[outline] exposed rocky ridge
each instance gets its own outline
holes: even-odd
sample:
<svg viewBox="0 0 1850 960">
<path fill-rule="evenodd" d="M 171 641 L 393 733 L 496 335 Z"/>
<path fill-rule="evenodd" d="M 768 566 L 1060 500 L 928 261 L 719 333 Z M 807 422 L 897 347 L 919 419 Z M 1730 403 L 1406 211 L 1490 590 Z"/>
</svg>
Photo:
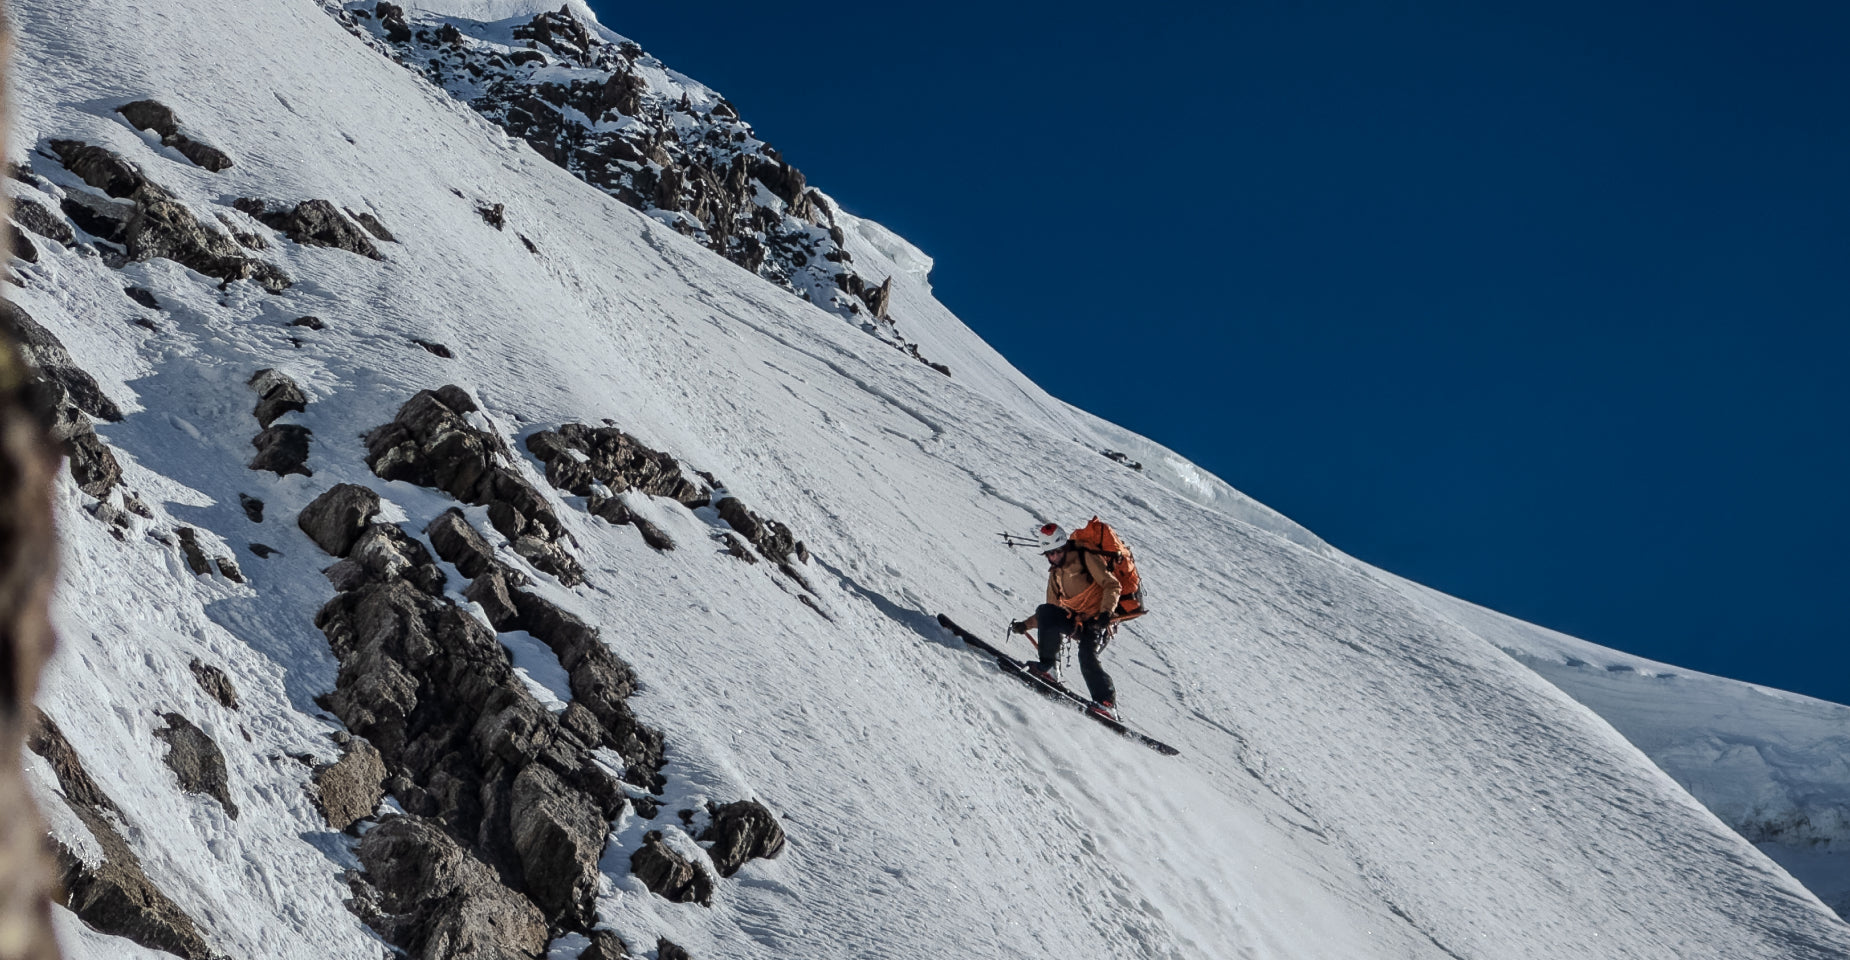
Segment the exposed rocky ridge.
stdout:
<svg viewBox="0 0 1850 960">
<path fill-rule="evenodd" d="M 365 438 L 367 465 L 383 480 L 401 480 L 441 490 L 468 504 L 488 507 L 489 520 L 521 557 L 569 587 L 585 582 L 583 569 L 564 547 L 570 538 L 545 500 L 513 467 L 513 455 L 499 434 L 472 426 L 465 417 L 479 409 L 463 389 L 449 384 L 436 391 L 421 391 L 404 404 L 392 421 L 369 432 Z"/>
<path fill-rule="evenodd" d="M 146 176 L 141 169 L 108 149 L 72 140 L 50 140 L 48 146 L 67 169 L 91 186 L 115 200 L 106 200 L 74 190 L 65 195 L 63 209 L 81 229 L 101 241 L 121 247 L 128 260 L 168 259 L 227 284 L 249 279 L 273 293 L 287 289 L 293 282 L 275 265 L 246 255 L 233 237 L 205 224 L 167 189 Z"/>
<path fill-rule="evenodd" d="M 489 866 L 505 885 L 533 897 L 551 923 L 576 930 L 589 927 L 603 835 L 626 801 L 622 787 L 592 756 L 605 731 L 565 725 L 545 708 L 522 683 L 493 632 L 442 596 L 443 576 L 422 546 L 394 525 L 371 524 L 328 575 L 342 590 L 316 617 L 340 664 L 336 689 L 322 701 L 352 731 L 374 745 L 392 777 L 391 792 L 407 812 L 438 821 L 469 856 Z M 562 838 L 581 839 L 594 832 L 595 843 L 563 843 Z M 389 900 L 397 891 L 375 880 Z"/>
<path fill-rule="evenodd" d="M 58 842 L 56 851 L 64 894 L 61 902 L 95 929 L 191 960 L 216 960 L 221 956 L 209 947 L 194 920 L 153 883 L 144 872 L 141 862 L 112 822 L 121 812 L 84 768 L 74 748 L 51 718 L 35 712 L 36 720 L 27 745 L 50 764 L 68 807 L 83 823 L 102 850 L 102 861 L 92 864 L 72 848 Z"/>
<path fill-rule="evenodd" d="M 867 332 L 948 375 L 949 368 L 923 358 L 890 316 L 891 276 L 876 282 L 856 273 L 830 203 L 747 124 L 727 100 L 672 73 L 630 41 L 611 43 L 563 7 L 512 28 L 513 45 L 491 41 L 489 25 L 462 19 L 425 19 L 387 2 L 324 0 L 324 6 L 347 28 L 462 101 L 549 160 L 623 203 L 652 215 L 746 269 L 858 324 Z M 498 229 L 505 211 L 493 204 L 483 216 Z"/>
</svg>

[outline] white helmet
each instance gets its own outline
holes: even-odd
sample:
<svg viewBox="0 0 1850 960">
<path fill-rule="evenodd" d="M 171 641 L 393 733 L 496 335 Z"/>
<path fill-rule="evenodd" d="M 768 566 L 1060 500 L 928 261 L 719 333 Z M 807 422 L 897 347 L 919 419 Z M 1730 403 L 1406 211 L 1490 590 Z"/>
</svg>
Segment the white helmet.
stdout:
<svg viewBox="0 0 1850 960">
<path fill-rule="evenodd" d="M 1038 527 L 1034 532 L 1033 538 L 1040 553 L 1048 553 L 1065 547 L 1068 541 L 1068 534 L 1062 527 L 1055 523 L 1049 522 Z"/>
</svg>

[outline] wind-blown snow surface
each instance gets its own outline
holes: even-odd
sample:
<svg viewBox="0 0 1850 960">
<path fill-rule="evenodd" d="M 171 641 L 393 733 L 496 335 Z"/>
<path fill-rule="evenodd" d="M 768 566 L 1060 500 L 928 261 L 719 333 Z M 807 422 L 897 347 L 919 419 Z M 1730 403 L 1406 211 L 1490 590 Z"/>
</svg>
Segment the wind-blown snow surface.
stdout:
<svg viewBox="0 0 1850 960">
<path fill-rule="evenodd" d="M 230 956 L 378 957 L 381 946 L 342 906 L 350 840 L 328 830 L 302 792 L 308 771 L 288 754 L 334 755 L 315 696 L 333 687 L 333 659 L 311 618 L 333 591 L 317 572 L 328 560 L 293 525 L 299 507 L 338 481 L 373 486 L 413 533 L 450 502 L 437 493 L 370 475 L 357 438 L 419 389 L 461 383 L 508 435 L 607 417 L 791 526 L 816 554 L 807 571 L 826 620 L 765 565 L 744 566 L 711 544 L 718 518 L 658 500 L 636 505 L 682 544 L 667 555 L 559 500 L 590 584 L 549 594 L 593 623 L 643 678 L 635 709 L 669 734 L 667 810 L 756 796 L 782 817 L 790 847 L 721 883 L 712 909 L 654 898 L 626 869 L 646 825 L 630 815 L 613 831 L 599 916 L 636 947 L 664 934 L 701 957 L 1097 956 L 1302 958 L 1837 957 L 1850 953 L 1850 928 L 1602 720 L 1459 620 L 1453 605 L 1354 563 L 1182 460 L 1051 400 L 930 300 L 916 252 L 871 223 L 854 230 L 855 255 L 892 259 L 914 336 L 958 374 L 949 380 L 577 182 L 345 33 L 310 0 L 18 0 L 17 152 L 73 136 L 118 150 L 203 213 L 241 196 L 320 197 L 375 213 L 398 235 L 382 262 L 281 241 L 267 254 L 298 280 L 284 295 L 216 285 L 165 260 L 110 270 L 98 259 L 52 249 L 15 296 L 131 414 L 100 429 L 158 515 L 118 544 L 69 491 L 60 511 L 69 549 L 58 609 L 64 644 L 41 699 L 124 814 L 123 831 L 155 879 Z M 1157 613 L 1121 632 L 1109 656 L 1128 716 L 1183 749 L 1166 759 L 1039 700 L 945 636 L 930 620 L 940 610 L 983 629 L 1030 610 L 1043 570 L 996 543 L 995 531 L 1105 514 L 1136 544 Z M 313 478 L 249 472 L 250 373 L 274 365 L 309 392 Z M 163 710 L 184 712 L 225 747 L 239 820 L 177 786 L 150 731 Z M 239 164 L 218 176 L 193 168 L 122 123 L 112 108 L 153 95 Z M 251 583 L 195 578 L 155 532 L 196 525 L 210 552 L 234 554 Z M 204 697 L 186 667 L 196 655 L 231 672 L 246 703 L 235 713 Z M 150 287 L 164 306 L 157 334 L 132 325 L 125 282 Z M 500 203 L 539 253 L 480 221 L 476 201 Z M 108 937 L 74 935 L 75 957 L 130 956 Z M 268 502 L 262 525 L 240 513 L 240 491 Z M 413 336 L 449 345 L 450 361 L 410 345 Z M 304 313 L 327 319 L 319 333 L 284 326 Z M 1142 473 L 1104 459 L 1101 448 L 1145 461 Z M 40 173 L 77 188 L 56 163 L 33 157 Z M 498 17 L 532 9 L 497 0 Z"/>
</svg>

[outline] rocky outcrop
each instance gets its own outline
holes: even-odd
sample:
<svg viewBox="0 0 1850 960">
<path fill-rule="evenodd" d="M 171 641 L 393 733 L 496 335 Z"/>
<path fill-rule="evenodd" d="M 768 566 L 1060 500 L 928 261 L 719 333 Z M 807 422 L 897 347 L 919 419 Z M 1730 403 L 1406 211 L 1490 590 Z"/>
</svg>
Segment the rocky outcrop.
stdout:
<svg viewBox="0 0 1850 960">
<path fill-rule="evenodd" d="M 539 431 L 526 438 L 527 449 L 544 464 L 548 483 L 582 497 L 595 493 L 594 484 L 600 484 L 613 494 L 631 490 L 676 501 L 691 508 L 708 505 L 711 494 L 705 486 L 685 476 L 674 457 L 648 447 L 614 426 L 596 427 L 573 423 L 561 426 L 557 431 Z"/>
<path fill-rule="evenodd" d="M 48 207 L 29 197 L 13 197 L 12 217 L 15 223 L 27 231 L 67 247 L 75 244 L 75 234 L 70 224 Z"/>
<path fill-rule="evenodd" d="M 711 810 L 711 824 L 698 836 L 701 842 L 713 842 L 708 852 L 721 877 L 731 877 L 751 858 L 775 858 L 785 846 L 784 832 L 773 814 L 762 804 L 754 800 L 730 803 Z"/>
<path fill-rule="evenodd" d="M 764 557 L 775 563 L 783 563 L 794 554 L 806 561 L 808 556 L 807 548 L 797 540 L 788 527 L 779 521 L 761 517 L 750 510 L 736 497 L 726 496 L 716 504 L 716 510 L 727 524 L 753 544 Z"/>
<path fill-rule="evenodd" d="M 8 311 L 0 311 L 0 927 L 12 956 L 22 960 L 54 960 L 59 954 L 50 923 L 49 903 L 57 879 L 46 849 L 47 830 L 31 795 L 21 763 L 21 749 L 34 725 L 36 711 L 31 707 L 41 668 L 54 647 L 48 603 L 56 576 L 58 551 L 52 512 L 52 490 L 59 466 L 58 454 L 31 395 L 37 378 L 19 351 L 21 333 Z"/>
<path fill-rule="evenodd" d="M 67 167 L 87 184 L 127 204 L 113 204 L 74 190 L 66 194 L 64 209 L 82 229 L 101 240 L 122 245 L 129 260 L 168 259 L 227 284 L 250 279 L 272 293 L 287 289 L 293 282 L 274 265 L 247 256 L 233 237 L 207 226 L 165 188 L 146 177 L 137 167 L 107 149 L 71 140 L 51 140 L 48 145 Z"/>
<path fill-rule="evenodd" d="M 209 560 L 197 539 L 197 532 L 194 528 L 182 526 L 177 528 L 175 532 L 183 558 L 189 568 L 196 577 L 208 574 L 211 569 Z"/>
<path fill-rule="evenodd" d="M 360 820 L 372 817 L 385 794 L 384 782 L 387 776 L 385 765 L 378 751 L 365 740 L 342 732 L 335 734 L 343 749 L 342 757 L 336 762 L 317 767 L 313 779 L 315 801 L 332 829 L 343 832 Z"/>
<path fill-rule="evenodd" d="M 240 705 L 235 686 L 227 674 L 217 667 L 205 664 L 197 658 L 190 661 L 189 667 L 200 687 L 227 709 L 238 710 Z"/>
<path fill-rule="evenodd" d="M 267 428 L 284 413 L 306 411 L 307 396 L 292 378 L 271 368 L 264 368 L 253 375 L 247 384 L 260 396 L 253 412 L 261 427 Z"/>
<path fill-rule="evenodd" d="M 713 887 L 713 879 L 686 858 L 665 843 L 663 831 L 650 831 L 644 835 L 644 844 L 632 854 L 630 860 L 631 871 L 653 892 L 673 902 L 696 902 L 704 905 L 710 904 Z"/>
<path fill-rule="evenodd" d="M 140 861 L 113 823 L 121 817 L 121 811 L 86 771 L 72 746 L 52 720 L 34 711 L 35 721 L 27 745 L 49 763 L 70 810 L 84 823 L 102 851 L 101 863 L 86 862 L 83 856 L 60 843 L 56 850 L 64 894 L 61 902 L 94 929 L 190 960 L 218 960 L 219 955 L 208 947 L 195 922 L 146 876 Z"/>
<path fill-rule="evenodd" d="M 375 746 L 396 798 L 407 812 L 442 825 L 456 849 L 441 855 L 478 863 L 510 891 L 531 901 L 547 923 L 562 929 L 587 930 L 593 925 L 598 862 L 611 821 L 626 804 L 625 790 L 592 756 L 595 749 L 634 750 L 639 728 L 619 698 L 634 689 L 633 674 L 600 645 L 563 664 L 572 672 L 605 685 L 582 701 L 575 681 L 572 704 L 560 715 L 547 711 L 514 672 L 508 655 L 493 632 L 445 597 L 442 575 L 419 543 L 391 524 L 369 523 L 327 574 L 340 592 L 316 617 L 340 664 L 335 690 L 321 700 L 352 732 Z M 477 580 L 505 573 L 459 513 L 432 523 L 439 550 L 478 569 Z M 368 861 L 368 873 L 404 874 L 387 853 Z M 375 877 L 372 883 L 402 904 L 429 900 L 401 892 Z M 660 766 L 659 737 L 652 754 L 641 761 Z M 556 609 L 548 624 L 575 623 Z M 596 645 L 596 634 L 586 629 L 578 641 Z M 405 911 L 389 905 L 382 913 L 402 917 Z M 633 728 L 604 720 L 627 717 Z M 345 539 L 329 536 L 329 543 L 339 549 Z M 415 954 L 416 944 L 393 940 Z"/>
<path fill-rule="evenodd" d="M 154 736 L 167 744 L 168 750 L 163 761 L 175 773 L 184 791 L 207 795 L 217 801 L 231 819 L 236 820 L 239 814 L 238 805 L 231 799 L 228 775 L 223 753 L 209 735 L 178 713 L 168 712 L 162 716 L 168 727 L 154 730 Z"/>
<path fill-rule="evenodd" d="M 346 557 L 381 507 L 379 496 L 367 487 L 343 483 L 330 488 L 305 507 L 298 516 L 297 525 L 325 552 L 336 557 Z"/>
<path fill-rule="evenodd" d="M 589 935 L 590 943 L 580 956 L 578 960 L 633 960 L 622 940 L 613 932 L 608 930 L 596 930 Z"/>
<path fill-rule="evenodd" d="M 152 99 L 132 102 L 116 109 L 134 127 L 156 134 L 163 145 L 173 148 L 196 165 L 214 172 L 221 172 L 233 166 L 233 162 L 222 150 L 194 139 L 181 132 L 178 118 L 172 109 Z"/>
<path fill-rule="evenodd" d="M 258 452 L 248 465 L 249 469 L 270 471 L 280 476 L 295 474 L 312 477 L 313 473 L 306 465 L 312 433 L 307 427 L 293 424 L 272 424 L 253 438 L 252 445 Z"/>
<path fill-rule="evenodd" d="M 320 199 L 306 200 L 283 209 L 271 209 L 268 201 L 246 197 L 237 202 L 237 208 L 280 232 L 296 243 L 339 249 L 377 260 L 384 259 L 373 242 L 369 231 L 329 201 Z"/>
<path fill-rule="evenodd" d="M 463 389 L 450 384 L 436 391 L 421 391 L 401 407 L 393 421 L 369 432 L 365 439 L 368 465 L 384 480 L 402 480 L 443 490 L 465 503 L 488 507 L 490 521 L 521 557 L 569 587 L 585 582 L 582 567 L 565 549 L 566 532 L 546 500 L 513 469 L 511 453 L 498 434 L 472 426 L 464 417 L 478 408 Z"/>
<path fill-rule="evenodd" d="M 662 938 L 658 938 L 657 951 L 657 960 L 693 960 L 688 951 L 672 941 Z"/>
<path fill-rule="evenodd" d="M 876 285 L 856 273 L 833 208 L 779 152 L 759 139 L 729 102 L 700 87 L 653 88 L 646 76 L 663 66 L 632 42 L 608 42 L 565 8 L 541 13 L 512 29 L 512 43 L 467 20 L 431 21 L 426 14 L 383 16 L 330 5 L 329 10 L 352 32 L 463 101 L 546 158 L 623 203 L 650 214 L 749 271 L 859 325 L 863 330 L 928 364 L 890 316 L 891 279 Z M 505 212 L 485 203 L 477 205 L 486 222 L 501 229 Z"/>
<path fill-rule="evenodd" d="M 353 883 L 362 918 L 385 939 L 418 960 L 537 960 L 544 955 L 549 933 L 546 919 L 528 899 L 501 883 L 493 870 L 472 856 L 446 831 L 428 820 L 413 816 L 390 817 L 366 834 L 355 851 L 366 872 Z"/>
</svg>

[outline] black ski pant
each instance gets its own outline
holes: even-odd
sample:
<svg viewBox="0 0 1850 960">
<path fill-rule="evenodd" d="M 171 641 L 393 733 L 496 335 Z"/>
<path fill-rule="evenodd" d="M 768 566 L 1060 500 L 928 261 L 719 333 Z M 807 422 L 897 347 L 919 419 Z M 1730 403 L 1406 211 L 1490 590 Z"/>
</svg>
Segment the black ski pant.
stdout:
<svg viewBox="0 0 1850 960">
<path fill-rule="evenodd" d="M 1039 630 L 1038 647 L 1042 667 L 1052 674 L 1060 660 L 1065 641 L 1076 634 L 1079 641 L 1078 656 L 1080 670 L 1092 700 L 1101 703 L 1115 703 L 1115 686 L 1111 678 L 1101 667 L 1099 657 L 1107 640 L 1105 631 L 1084 626 L 1072 612 L 1053 604 L 1044 604 L 1037 609 L 1035 616 Z"/>
</svg>

